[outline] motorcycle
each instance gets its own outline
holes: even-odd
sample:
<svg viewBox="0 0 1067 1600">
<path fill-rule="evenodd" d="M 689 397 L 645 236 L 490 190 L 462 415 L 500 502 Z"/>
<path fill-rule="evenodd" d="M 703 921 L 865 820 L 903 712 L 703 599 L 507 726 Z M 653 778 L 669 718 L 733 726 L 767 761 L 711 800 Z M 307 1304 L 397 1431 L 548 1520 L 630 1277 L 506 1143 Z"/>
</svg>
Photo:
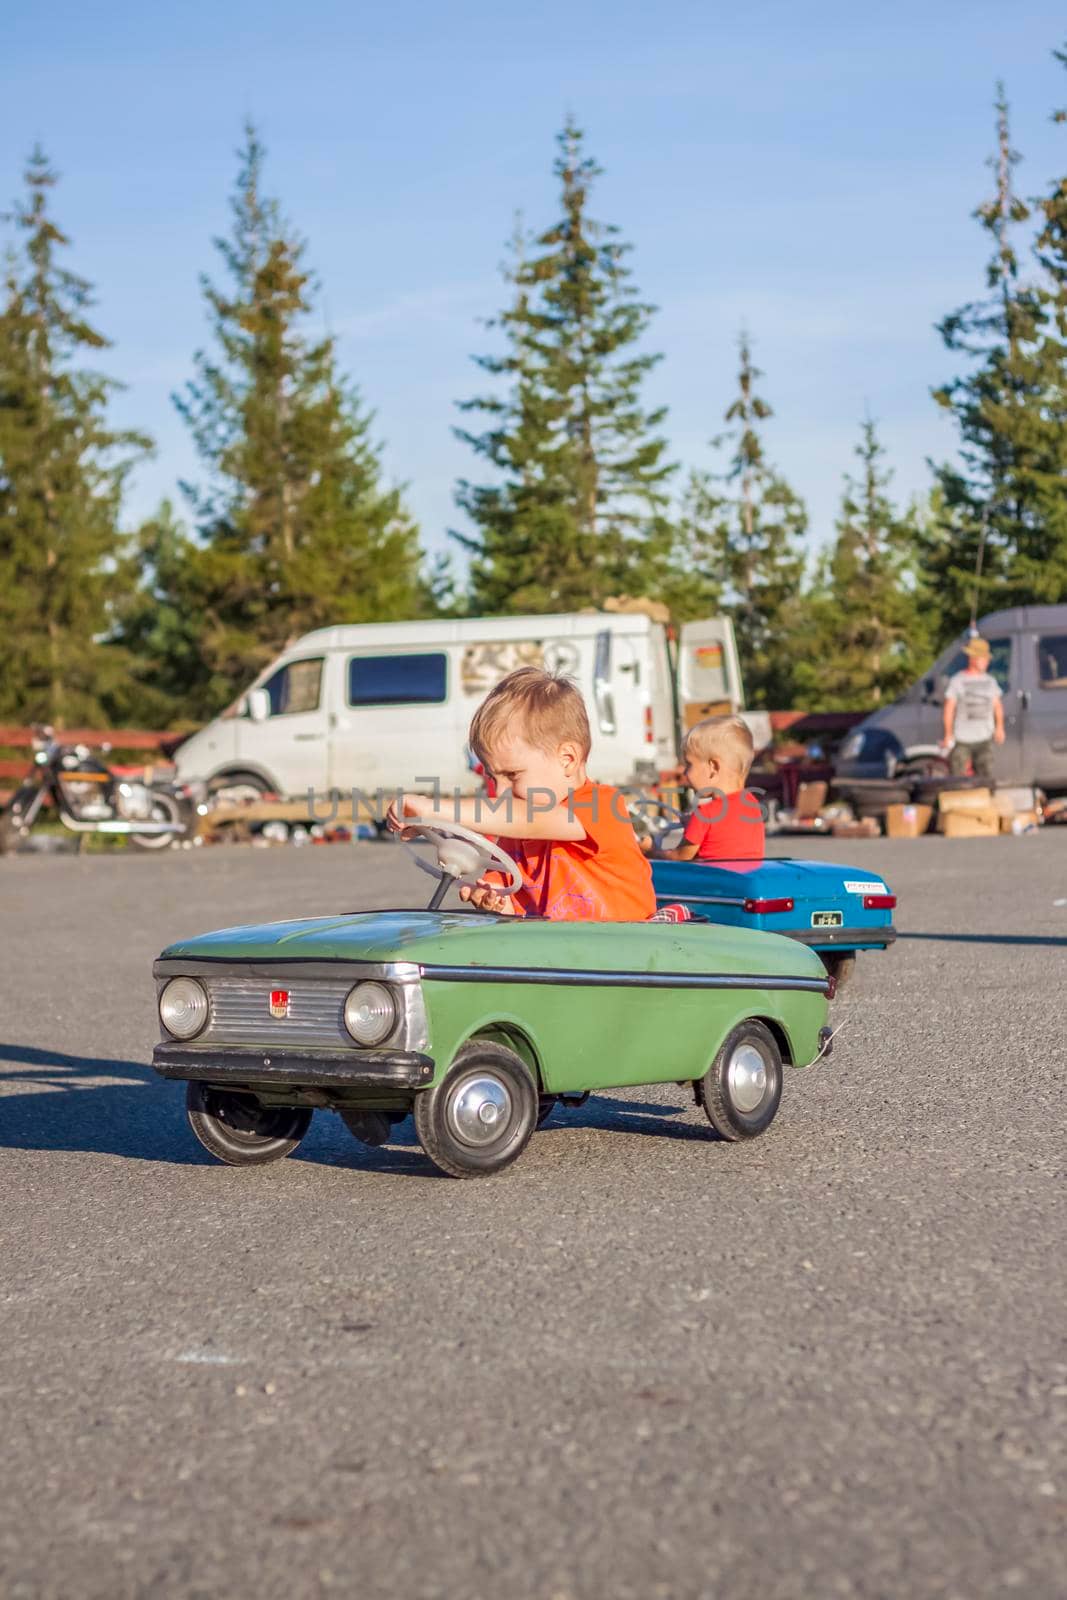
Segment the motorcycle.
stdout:
<svg viewBox="0 0 1067 1600">
<path fill-rule="evenodd" d="M 18 788 L 5 812 L 0 812 L 0 853 L 15 848 L 19 840 L 29 835 L 48 798 L 64 827 L 77 834 L 95 833 L 127 836 L 141 849 L 162 849 L 187 831 L 192 808 L 174 786 L 127 780 L 116 774 L 84 745 L 67 746 L 58 740 L 53 729 L 44 725 L 33 728 L 33 767 Z"/>
</svg>

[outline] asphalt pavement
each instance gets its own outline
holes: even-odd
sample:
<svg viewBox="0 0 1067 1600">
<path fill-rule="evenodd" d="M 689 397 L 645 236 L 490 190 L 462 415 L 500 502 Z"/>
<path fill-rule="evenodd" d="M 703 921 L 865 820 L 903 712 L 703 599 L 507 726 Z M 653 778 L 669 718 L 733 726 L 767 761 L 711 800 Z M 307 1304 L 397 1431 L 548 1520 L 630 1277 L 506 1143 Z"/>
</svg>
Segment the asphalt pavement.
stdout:
<svg viewBox="0 0 1067 1600">
<path fill-rule="evenodd" d="M 156 1034 L 150 961 L 171 938 L 233 923 L 425 900 L 427 885 L 394 844 L 0 859 L 0 1592 L 6 1600 L 330 1596 L 414 1600 L 927 1600 L 1061 1600 L 1067 1592 L 1067 1266 L 1065 1262 L 1067 830 L 1017 839 L 820 842 L 804 849 L 883 874 L 900 896 L 897 948 L 863 958 L 833 1017 L 845 1024 L 830 1062 L 789 1077 L 777 1123 L 752 1144 L 717 1143 L 682 1088 L 618 1091 L 556 1116 L 505 1175 L 463 1183 L 436 1174 L 405 1123 L 385 1150 L 358 1146 L 335 1115 L 320 1112 L 296 1156 L 260 1170 L 214 1165 L 186 1128 L 180 1086 L 159 1082 L 146 1065 Z"/>
</svg>

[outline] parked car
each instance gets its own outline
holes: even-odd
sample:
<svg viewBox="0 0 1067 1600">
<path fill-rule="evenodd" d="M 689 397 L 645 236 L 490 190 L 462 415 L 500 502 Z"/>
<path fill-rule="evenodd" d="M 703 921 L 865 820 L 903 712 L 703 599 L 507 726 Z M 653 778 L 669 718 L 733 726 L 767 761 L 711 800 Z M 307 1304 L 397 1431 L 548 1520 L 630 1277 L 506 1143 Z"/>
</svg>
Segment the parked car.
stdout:
<svg viewBox="0 0 1067 1600">
<path fill-rule="evenodd" d="M 305 1135 L 315 1108 L 336 1109 L 358 1138 L 381 1143 L 390 1123 L 412 1113 L 421 1147 L 440 1169 L 456 1178 L 486 1175 L 511 1164 L 559 1099 L 574 1101 L 601 1089 L 649 1083 L 685 1082 L 720 1137 L 736 1141 L 764 1133 L 779 1110 L 784 1065 L 809 1066 L 828 1052 L 827 997 L 830 983 L 817 954 L 789 938 L 698 923 L 572 923 L 430 908 L 335 915 L 234 928 L 174 942 L 154 965 L 161 1033 L 152 1064 L 163 1077 L 186 1081 L 188 1122 L 205 1148 L 227 1164 L 259 1164 L 287 1156 Z M 512 891 L 520 878 L 500 846 L 455 825 L 417 824 L 436 852 L 429 869 L 447 885 L 476 882 L 490 865 L 503 872 Z"/>
<path fill-rule="evenodd" d="M 445 790 L 470 788 L 471 777 L 464 751 L 470 719 L 476 707 L 500 678 L 519 666 L 536 663 L 574 676 L 590 708 L 598 781 L 615 784 L 648 781 L 678 760 L 677 739 L 681 718 L 737 709 L 742 703 L 741 677 L 731 623 L 722 617 L 684 625 L 674 645 L 665 627 L 644 614 L 591 613 L 407 622 L 324 628 L 304 636 L 272 663 L 228 711 L 178 746 L 174 756 L 179 778 L 240 799 L 269 792 L 301 798 L 316 793 L 428 788 L 436 778 Z"/>
<path fill-rule="evenodd" d="M 994 773 L 999 784 L 1035 785 L 1048 792 L 1067 791 L 1067 605 L 1018 607 L 981 617 L 977 631 L 991 644 L 991 670 L 1004 695 L 1005 743 L 994 748 Z M 916 775 L 934 776 L 947 769 L 941 746 L 945 686 L 950 678 L 966 665 L 963 634 L 900 699 L 868 716 L 843 742 L 835 768 L 836 780 L 860 780 L 891 779 L 901 783 Z"/>
<path fill-rule="evenodd" d="M 892 918 L 897 898 L 877 874 L 868 870 L 817 860 L 774 858 L 747 864 L 655 859 L 652 864 L 654 887 L 658 906 L 674 903 L 685 905 L 693 917 L 721 926 L 781 933 L 818 952 L 837 990 L 852 976 L 857 951 L 886 949 L 897 937 Z"/>
</svg>

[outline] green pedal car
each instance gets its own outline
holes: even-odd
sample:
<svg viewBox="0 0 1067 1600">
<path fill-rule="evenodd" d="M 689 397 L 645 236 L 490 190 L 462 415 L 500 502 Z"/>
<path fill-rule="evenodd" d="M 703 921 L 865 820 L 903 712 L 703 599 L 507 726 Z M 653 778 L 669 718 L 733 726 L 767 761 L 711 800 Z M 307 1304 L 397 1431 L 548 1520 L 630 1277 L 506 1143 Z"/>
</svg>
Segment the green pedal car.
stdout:
<svg viewBox="0 0 1067 1600">
<path fill-rule="evenodd" d="M 316 1107 L 337 1110 L 358 1139 L 383 1144 L 393 1124 L 412 1114 L 422 1149 L 441 1170 L 458 1178 L 492 1174 L 514 1161 L 558 1102 L 576 1104 L 596 1090 L 665 1082 L 689 1084 L 717 1134 L 730 1141 L 765 1132 L 779 1108 L 784 1064 L 802 1067 L 828 1053 L 827 976 L 818 955 L 784 936 L 703 924 L 562 922 L 439 909 L 451 884 L 476 882 L 490 867 L 506 874 L 506 893 L 519 888 L 518 870 L 500 847 L 460 827 L 419 824 L 414 831 L 433 846 L 434 858 L 418 862 L 439 879 L 428 909 L 368 912 L 232 928 L 176 942 L 154 965 L 161 1031 L 152 1066 L 164 1077 L 186 1081 L 188 1120 L 201 1143 L 223 1162 L 241 1165 L 274 1161 L 296 1149 Z"/>
</svg>

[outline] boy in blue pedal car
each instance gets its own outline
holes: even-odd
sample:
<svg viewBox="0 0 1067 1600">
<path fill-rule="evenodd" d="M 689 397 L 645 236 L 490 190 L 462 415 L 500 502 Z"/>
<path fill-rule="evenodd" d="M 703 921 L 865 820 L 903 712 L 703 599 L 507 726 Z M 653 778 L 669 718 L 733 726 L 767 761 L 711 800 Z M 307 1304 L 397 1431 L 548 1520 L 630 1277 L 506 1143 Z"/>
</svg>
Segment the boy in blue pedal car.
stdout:
<svg viewBox="0 0 1067 1600">
<path fill-rule="evenodd" d="M 745 869 L 763 860 L 765 852 L 765 833 L 762 809 L 758 797 L 745 787 L 754 756 L 753 738 L 746 724 L 735 714 L 704 719 L 689 730 L 684 743 L 684 782 L 701 797 L 686 824 L 682 843 L 658 852 L 663 858 L 681 861 L 735 862 Z"/>
</svg>

